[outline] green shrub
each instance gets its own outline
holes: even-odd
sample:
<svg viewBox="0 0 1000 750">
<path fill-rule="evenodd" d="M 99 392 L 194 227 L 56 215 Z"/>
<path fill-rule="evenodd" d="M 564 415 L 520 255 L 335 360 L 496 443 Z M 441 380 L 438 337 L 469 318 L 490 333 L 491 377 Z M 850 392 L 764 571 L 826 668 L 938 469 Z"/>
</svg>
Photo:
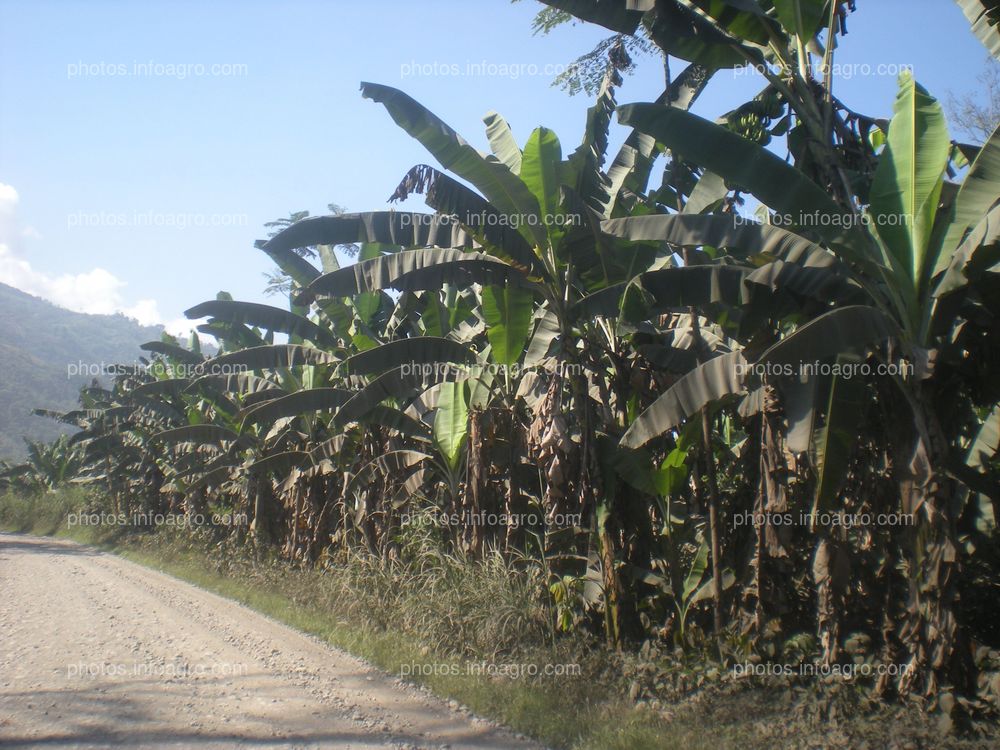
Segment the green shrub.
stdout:
<svg viewBox="0 0 1000 750">
<path fill-rule="evenodd" d="M 26 533 L 52 534 L 65 528 L 67 520 L 71 513 L 75 513 L 91 507 L 95 501 L 90 492 L 80 487 L 68 486 L 52 490 L 35 493 L 24 493 L 8 490 L 0 495 L 0 528 Z"/>
</svg>

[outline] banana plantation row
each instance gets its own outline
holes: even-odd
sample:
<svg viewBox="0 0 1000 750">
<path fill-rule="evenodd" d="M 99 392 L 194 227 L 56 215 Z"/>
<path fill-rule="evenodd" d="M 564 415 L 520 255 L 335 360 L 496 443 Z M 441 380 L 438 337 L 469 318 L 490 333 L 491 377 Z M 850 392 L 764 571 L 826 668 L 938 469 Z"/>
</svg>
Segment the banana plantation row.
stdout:
<svg viewBox="0 0 1000 750">
<path fill-rule="evenodd" d="M 883 695 L 985 695 L 980 646 L 1000 646 L 989 592 L 997 587 L 998 300 L 1000 136 L 977 148 L 952 142 L 939 103 L 908 75 L 902 76 L 891 124 L 849 110 L 814 73 L 807 48 L 825 32 L 828 67 L 845 3 L 795 2 L 810 12 L 787 17 L 784 3 L 760 2 L 761 15 L 726 2 L 726 14 L 702 16 L 720 35 L 674 35 L 669 2 L 647 8 L 576 2 L 579 16 L 617 33 L 581 145 L 566 153 L 554 132 L 538 127 L 521 147 L 500 114 L 484 118 L 491 154 L 480 153 L 431 112 L 399 90 L 364 82 L 361 94 L 379 105 L 442 166 L 417 165 L 403 177 L 391 200 L 422 196 L 430 212 L 387 211 L 297 220 L 257 247 L 277 265 L 290 301 L 286 308 L 236 301 L 225 294 L 187 310 L 222 347 L 211 359 L 168 338 L 145 346 L 156 368 L 121 368 L 110 386 L 84 389 L 79 410 L 58 417 L 77 426 L 70 472 L 103 488 L 119 511 L 244 512 L 253 522 L 232 532 L 303 562 L 360 552 L 393 558 L 410 523 L 434 522 L 445 546 L 474 558 L 490 548 L 546 560 L 562 629 L 592 628 L 617 647 L 655 637 L 687 646 L 727 639 L 776 658 L 794 635 L 815 633 L 821 662 L 841 663 L 848 638 L 865 637 L 870 659 L 906 667 L 874 687 Z M 691 61 L 653 102 L 617 106 L 615 95 L 633 34 L 644 34 L 668 54 Z M 767 88 L 715 123 L 688 112 L 715 72 L 745 63 L 767 71 Z M 606 154 L 615 116 L 628 135 L 615 155 Z M 340 268 L 336 246 L 359 245 L 357 261 Z M 787 161 L 765 147 L 777 137 L 788 138 Z"/>
</svg>

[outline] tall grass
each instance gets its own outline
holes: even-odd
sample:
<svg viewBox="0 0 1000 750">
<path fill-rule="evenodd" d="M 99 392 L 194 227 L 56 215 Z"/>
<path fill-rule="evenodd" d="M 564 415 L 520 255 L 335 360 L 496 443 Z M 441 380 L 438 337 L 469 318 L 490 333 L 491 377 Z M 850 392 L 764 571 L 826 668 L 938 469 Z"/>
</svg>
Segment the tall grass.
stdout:
<svg viewBox="0 0 1000 750">
<path fill-rule="evenodd" d="M 274 548 L 253 546 L 219 528 L 166 526 L 154 531 L 111 527 L 66 526 L 71 512 L 107 510 L 101 498 L 74 487 L 30 496 L 0 493 L 0 529 L 60 535 L 94 543 L 236 600 L 364 658 L 381 667 L 555 747 L 579 750 L 706 749 L 737 747 L 773 750 L 791 736 L 801 737 L 803 747 L 824 747 L 831 728 L 814 718 L 831 696 L 775 684 L 740 685 L 717 678 L 704 683 L 707 666 L 667 654 L 615 654 L 581 633 L 556 633 L 544 568 L 539 562 L 492 553 L 474 560 L 447 551 L 427 528 L 418 524 L 404 529 L 394 558 L 359 553 L 323 558 L 316 567 L 295 566 L 279 558 Z M 889 746 L 889 740 L 905 739 L 914 747 L 927 746 L 928 720 L 915 710 L 882 707 L 874 714 L 852 709 L 839 737 L 848 746 Z M 481 663 L 537 665 L 539 675 L 485 676 L 461 670 L 464 665 Z M 932 746 L 967 749 L 985 747 L 974 740 L 934 737 Z M 540 669 L 552 665 L 576 665 L 576 673 L 546 677 Z M 414 675 L 412 667 L 421 663 L 461 669 Z M 644 696 L 659 695 L 664 699 L 634 701 L 638 686 Z"/>
<path fill-rule="evenodd" d="M 8 489 L 0 493 L 0 528 L 26 533 L 32 533 L 52 535 L 66 528 L 66 520 L 72 513 L 81 511 L 93 506 L 96 500 L 92 494 L 80 487 L 65 487 L 44 492 L 22 493 Z"/>
</svg>

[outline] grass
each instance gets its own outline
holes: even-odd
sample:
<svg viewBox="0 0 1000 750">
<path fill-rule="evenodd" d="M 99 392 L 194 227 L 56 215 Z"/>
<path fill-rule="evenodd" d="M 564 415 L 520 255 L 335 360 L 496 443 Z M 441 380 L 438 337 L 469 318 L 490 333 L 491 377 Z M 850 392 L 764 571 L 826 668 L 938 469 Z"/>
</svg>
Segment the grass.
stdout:
<svg viewBox="0 0 1000 750">
<path fill-rule="evenodd" d="M 0 495 L 0 528 L 70 538 L 97 546 L 239 602 L 364 659 L 396 676 L 409 671 L 407 679 L 553 747 L 592 750 L 744 747 L 748 748 L 860 746 L 885 747 L 897 739 L 902 747 L 989 747 L 971 740 L 935 736 L 930 722 L 916 710 L 888 707 L 860 712 L 854 693 L 792 689 L 787 686 L 718 684 L 691 691 L 669 705 L 639 705 L 629 698 L 630 687 L 645 674 L 661 674 L 642 656 L 615 654 L 581 636 L 553 636 L 543 583 L 523 560 L 516 575 L 501 557 L 472 562 L 442 554 L 427 536 L 416 534 L 404 543 L 400 559 L 390 562 L 363 556 L 328 561 L 316 568 L 297 567 L 208 532 L 164 528 L 155 533 L 124 532 L 122 528 L 67 527 L 68 515 L 91 501 L 82 493 L 71 490 L 32 499 Z M 464 669 L 468 661 L 495 664 L 576 665 L 579 674 L 554 676 L 489 676 Z M 414 674 L 414 665 L 430 665 L 431 672 Z"/>
</svg>

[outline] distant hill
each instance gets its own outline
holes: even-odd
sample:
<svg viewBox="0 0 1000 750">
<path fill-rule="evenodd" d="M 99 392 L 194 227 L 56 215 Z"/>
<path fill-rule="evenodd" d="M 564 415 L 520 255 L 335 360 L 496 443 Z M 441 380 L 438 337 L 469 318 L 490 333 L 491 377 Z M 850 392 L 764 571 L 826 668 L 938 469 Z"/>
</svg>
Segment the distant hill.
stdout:
<svg viewBox="0 0 1000 750">
<path fill-rule="evenodd" d="M 160 338 L 163 329 L 159 326 L 143 326 L 122 315 L 92 315 L 73 312 L 0 283 L 0 459 L 21 459 L 25 454 L 22 436 L 34 440 L 51 440 L 67 429 L 52 420 L 31 415 L 34 408 L 68 410 L 76 406 L 79 389 L 93 380 L 92 367 L 95 372 L 102 364 L 133 363 L 144 353 L 139 348 L 140 344 Z M 97 377 L 104 386 L 111 380 L 106 374 Z"/>
</svg>

